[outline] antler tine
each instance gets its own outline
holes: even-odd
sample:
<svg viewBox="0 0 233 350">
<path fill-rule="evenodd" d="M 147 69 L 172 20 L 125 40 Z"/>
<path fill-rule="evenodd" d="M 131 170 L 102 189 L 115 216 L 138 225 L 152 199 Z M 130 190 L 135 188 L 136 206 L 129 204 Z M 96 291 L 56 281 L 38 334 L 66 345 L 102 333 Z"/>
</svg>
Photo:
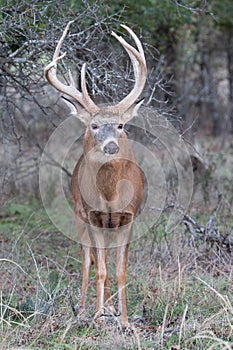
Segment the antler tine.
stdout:
<svg viewBox="0 0 233 350">
<path fill-rule="evenodd" d="M 82 66 L 81 73 L 81 89 L 83 93 L 84 97 L 87 96 L 89 97 L 87 90 L 86 83 L 85 75 L 86 71 L 86 64 L 85 62 Z"/>
<path fill-rule="evenodd" d="M 65 38 L 68 32 L 70 26 L 73 22 L 74 21 L 69 21 L 64 30 L 60 39 L 61 40 L 59 40 L 54 53 L 53 57 L 53 61 L 55 61 L 59 56 L 60 51 L 63 44 Z M 66 54 L 65 52 L 64 56 Z"/>
<path fill-rule="evenodd" d="M 146 66 L 146 62 L 144 52 L 142 45 L 140 41 L 136 35 L 133 31 L 132 29 L 127 26 L 122 24 L 121 26 L 124 28 L 130 33 L 134 40 L 136 44 L 140 54 Z"/>
<path fill-rule="evenodd" d="M 66 26 L 60 39 L 59 40 L 54 53 L 52 62 L 47 65 L 44 70 L 45 76 L 49 83 L 53 86 L 59 91 L 73 98 L 85 108 L 91 115 L 95 115 L 99 111 L 99 107 L 93 102 L 89 95 L 87 91 L 85 79 L 85 68 L 86 64 L 83 65 L 81 73 L 81 93 L 75 86 L 74 78 L 69 70 L 69 76 L 70 82 L 69 86 L 63 83 L 57 78 L 57 62 L 61 60 L 66 54 L 65 53 L 59 56 L 62 45 L 67 34 L 70 26 L 74 21 L 70 21 Z"/>
<path fill-rule="evenodd" d="M 131 60 L 133 67 L 135 78 L 135 84 L 131 92 L 121 101 L 117 104 L 108 108 L 111 112 L 122 114 L 129 109 L 140 95 L 145 85 L 146 81 L 147 70 L 146 66 L 146 62 L 143 49 L 140 41 L 133 31 L 125 25 L 120 25 L 124 28 L 130 33 L 134 40 L 136 44 L 138 51 L 133 47 L 129 44 L 120 36 L 119 36 L 113 31 L 112 34 L 121 44 L 127 52 Z"/>
</svg>

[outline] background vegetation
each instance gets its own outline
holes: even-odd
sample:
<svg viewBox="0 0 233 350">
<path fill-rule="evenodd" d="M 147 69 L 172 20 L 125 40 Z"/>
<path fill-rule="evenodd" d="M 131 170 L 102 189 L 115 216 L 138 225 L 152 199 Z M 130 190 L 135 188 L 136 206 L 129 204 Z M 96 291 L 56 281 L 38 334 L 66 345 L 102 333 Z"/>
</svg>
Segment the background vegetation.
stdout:
<svg viewBox="0 0 233 350">
<path fill-rule="evenodd" d="M 233 2 L 229 0 L 199 0 L 85 1 L 54 1 L 0 0 L 1 11 L 0 46 L 0 155 L 0 244 L 0 349 L 24 348 L 41 349 L 233 349 L 232 268 L 232 207 L 233 201 L 232 182 L 233 160 Z M 51 224 L 41 203 L 38 182 L 40 156 L 51 133 L 67 115 L 67 110 L 56 93 L 44 80 L 43 68 L 50 60 L 58 38 L 69 20 L 75 20 L 63 48 L 68 54 L 61 67 L 60 74 L 65 79 L 68 65 L 78 76 L 82 62 L 88 62 L 87 78 L 89 90 L 96 102 L 118 101 L 132 88 L 132 77 L 128 59 L 110 34 L 112 30 L 121 32 L 120 24 L 125 23 L 134 29 L 143 42 L 149 70 L 147 85 L 144 93 L 146 105 L 152 106 L 165 118 L 169 118 L 189 145 L 194 171 L 194 193 L 188 214 L 170 235 L 165 234 L 166 218 L 170 209 L 168 202 L 161 219 L 145 238 L 131 244 L 128 273 L 128 307 L 132 329 L 131 333 L 125 335 L 117 326 L 117 318 L 110 320 L 103 330 L 92 328 L 91 318 L 94 309 L 95 285 L 94 270 L 91 276 L 89 298 L 90 323 L 78 327 L 75 317 L 79 300 L 81 276 L 80 246 L 63 235 Z M 110 269 L 114 283 L 114 253 L 110 258 Z"/>
</svg>

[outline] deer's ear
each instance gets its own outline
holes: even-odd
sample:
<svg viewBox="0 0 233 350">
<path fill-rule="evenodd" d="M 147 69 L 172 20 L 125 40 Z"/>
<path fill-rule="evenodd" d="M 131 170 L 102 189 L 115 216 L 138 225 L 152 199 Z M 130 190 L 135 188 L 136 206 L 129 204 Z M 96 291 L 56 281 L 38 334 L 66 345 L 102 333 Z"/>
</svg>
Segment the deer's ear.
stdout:
<svg viewBox="0 0 233 350">
<path fill-rule="evenodd" d="M 123 122 L 126 123 L 131 119 L 134 117 L 136 117 L 138 115 L 138 111 L 140 107 L 144 101 L 144 99 L 141 100 L 135 104 L 134 104 L 123 114 L 122 119 Z"/>
<path fill-rule="evenodd" d="M 69 107 L 71 115 L 75 116 L 76 117 L 86 125 L 90 123 L 91 117 L 90 113 L 89 113 L 77 102 L 66 97 L 67 96 L 62 95 L 61 97 L 68 107 Z"/>
</svg>

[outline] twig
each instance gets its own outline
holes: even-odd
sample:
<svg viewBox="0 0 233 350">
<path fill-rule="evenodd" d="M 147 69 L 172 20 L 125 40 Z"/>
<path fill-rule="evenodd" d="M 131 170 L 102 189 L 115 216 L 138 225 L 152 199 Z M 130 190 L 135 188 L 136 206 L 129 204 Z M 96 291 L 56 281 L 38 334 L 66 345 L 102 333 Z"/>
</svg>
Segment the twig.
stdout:
<svg viewBox="0 0 233 350">
<path fill-rule="evenodd" d="M 67 295 L 72 311 L 75 317 L 77 317 L 78 313 L 77 308 L 75 305 L 73 297 L 70 290 L 70 288 L 68 285 L 67 291 Z"/>
</svg>

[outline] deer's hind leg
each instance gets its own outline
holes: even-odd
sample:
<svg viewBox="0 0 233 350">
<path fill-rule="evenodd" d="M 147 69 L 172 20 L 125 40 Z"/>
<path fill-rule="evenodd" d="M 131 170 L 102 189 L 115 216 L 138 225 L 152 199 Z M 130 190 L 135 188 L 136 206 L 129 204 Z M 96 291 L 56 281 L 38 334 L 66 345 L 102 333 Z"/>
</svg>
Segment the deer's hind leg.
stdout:
<svg viewBox="0 0 233 350">
<path fill-rule="evenodd" d="M 80 205 L 76 204 L 75 215 L 76 213 L 76 225 L 78 236 L 78 240 L 80 243 L 82 247 L 82 275 L 81 294 L 79 306 L 79 312 L 78 312 L 80 321 L 84 321 L 86 318 L 86 298 L 89 281 L 91 266 L 94 262 L 92 251 L 91 243 L 89 233 L 86 224 L 82 218 L 81 218 L 79 210 L 79 206 Z"/>
<path fill-rule="evenodd" d="M 120 315 L 119 318 L 120 323 L 123 328 L 126 328 L 130 327 L 128 320 L 126 300 L 126 271 L 128 256 L 128 250 L 131 236 L 133 217 L 132 213 L 126 212 L 128 213 L 122 213 L 120 225 L 119 230 L 118 241 L 117 254 L 116 275 L 118 287 L 118 311 Z"/>
<path fill-rule="evenodd" d="M 79 310 L 79 316 L 81 320 L 85 320 L 86 316 L 86 298 L 89 280 L 91 265 L 94 263 L 93 258 L 91 251 L 91 247 L 87 246 L 82 246 L 82 277 L 81 296 Z"/>
</svg>

